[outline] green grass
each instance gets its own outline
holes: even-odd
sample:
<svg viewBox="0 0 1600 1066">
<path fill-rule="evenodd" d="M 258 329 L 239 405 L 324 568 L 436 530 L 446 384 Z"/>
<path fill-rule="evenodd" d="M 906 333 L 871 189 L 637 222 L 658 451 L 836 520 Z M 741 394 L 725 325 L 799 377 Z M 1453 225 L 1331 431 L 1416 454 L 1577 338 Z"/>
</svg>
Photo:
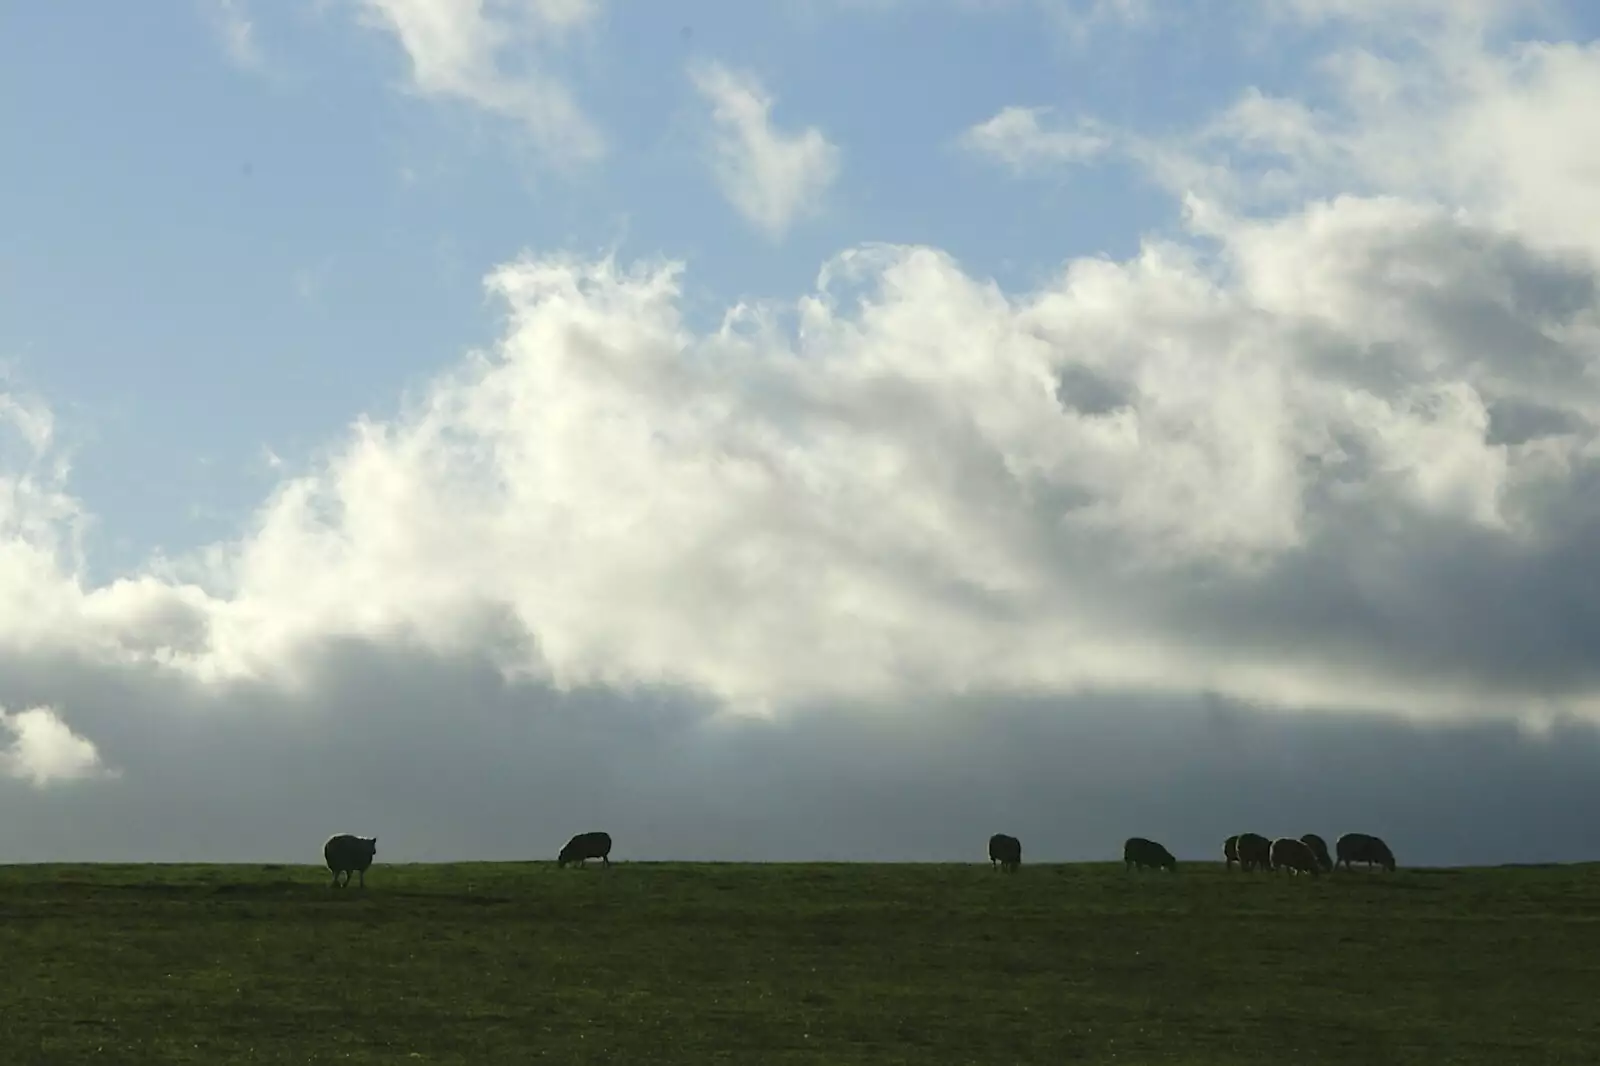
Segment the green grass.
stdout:
<svg viewBox="0 0 1600 1066">
<path fill-rule="evenodd" d="M 527 1063 L 1217 1063 L 1579 1063 L 1600 1054 L 1600 866 L 1353 873 L 1315 880 L 1224 872 L 1219 864 L 1187 864 L 1176 877 L 1106 865 L 1026 866 L 1013 877 L 976 865 L 627 865 L 564 870 L 533 863 L 375 866 L 365 890 L 330 891 L 321 869 L 277 866 L 52 866 L 0 868 L 0 1063 Z"/>
</svg>

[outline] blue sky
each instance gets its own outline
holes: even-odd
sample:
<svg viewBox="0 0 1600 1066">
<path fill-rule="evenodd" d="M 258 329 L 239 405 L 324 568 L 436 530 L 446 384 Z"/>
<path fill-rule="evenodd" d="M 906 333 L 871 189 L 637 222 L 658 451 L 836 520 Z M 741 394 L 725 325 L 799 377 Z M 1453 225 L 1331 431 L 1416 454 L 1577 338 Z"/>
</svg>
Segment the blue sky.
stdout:
<svg viewBox="0 0 1600 1066">
<path fill-rule="evenodd" d="M 1528 861 L 1600 848 L 1591 753 L 1599 749 L 1600 546 L 1600 137 L 1600 9 L 1556 0 L 798 0 L 760 4 L 531 0 L 182 0 L 166 4 L 10 4 L 0 21 L 0 366 L 0 801 L 0 857 L 292 858 L 337 827 L 384 836 L 385 859 L 524 855 L 603 823 L 633 857 L 958 858 L 1003 826 L 1042 858 L 1090 858 L 1132 834 L 1165 840 L 1184 859 L 1274 810 L 1295 823 L 1254 832 L 1377 830 L 1418 861 Z M 1238 791 L 1239 752 L 1254 760 L 1256 792 Z"/>
</svg>

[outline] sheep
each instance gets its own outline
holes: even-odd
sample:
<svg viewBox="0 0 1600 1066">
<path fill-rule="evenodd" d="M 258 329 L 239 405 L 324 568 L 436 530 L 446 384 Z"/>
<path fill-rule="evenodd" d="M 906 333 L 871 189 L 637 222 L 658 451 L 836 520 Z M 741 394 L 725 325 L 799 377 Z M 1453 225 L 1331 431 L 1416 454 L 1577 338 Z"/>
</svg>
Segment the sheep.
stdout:
<svg viewBox="0 0 1600 1066">
<path fill-rule="evenodd" d="M 998 833 L 991 836 L 988 846 L 988 853 L 991 860 L 992 868 L 999 868 L 1015 873 L 1021 865 L 1021 846 L 1018 838 Z"/>
<path fill-rule="evenodd" d="M 605 866 L 609 867 L 609 853 L 612 847 L 612 839 L 608 833 L 599 831 L 580 833 L 573 836 L 561 850 L 557 858 L 558 867 L 563 867 L 571 861 L 582 866 L 587 859 L 600 858 Z"/>
<path fill-rule="evenodd" d="M 1239 835 L 1234 835 L 1226 838 L 1223 847 L 1226 868 L 1231 871 L 1235 863 L 1239 862 L 1239 853 L 1238 849 Z"/>
<path fill-rule="evenodd" d="M 1243 833 L 1238 836 L 1237 849 L 1241 870 L 1248 871 L 1271 868 L 1270 852 L 1271 844 L 1269 840 L 1260 834 L 1252 833 Z"/>
<path fill-rule="evenodd" d="M 1394 856 L 1387 844 L 1378 837 L 1362 833 L 1346 833 L 1338 838 L 1336 845 L 1337 860 L 1334 865 L 1343 864 L 1348 871 L 1353 862 L 1364 862 L 1369 868 L 1376 863 L 1392 873 L 1396 865 Z"/>
<path fill-rule="evenodd" d="M 1331 872 L 1333 865 L 1326 842 L 1318 835 L 1314 833 L 1307 833 L 1300 838 L 1311 850 L 1323 872 Z"/>
<path fill-rule="evenodd" d="M 1270 852 L 1271 867 L 1275 873 L 1279 869 L 1286 869 L 1294 873 L 1308 873 L 1315 877 L 1321 873 L 1320 865 L 1312 848 L 1300 839 L 1284 837 L 1272 842 Z"/>
<path fill-rule="evenodd" d="M 346 887 L 351 873 L 359 874 L 359 886 L 364 889 L 364 875 L 374 860 L 376 848 L 376 837 L 367 838 L 341 833 L 331 837 L 326 841 L 323 851 L 325 862 L 333 875 L 332 887 Z M 344 881 L 341 886 L 340 873 L 344 874 Z"/>
<path fill-rule="evenodd" d="M 1143 838 L 1135 837 L 1127 840 L 1124 847 L 1125 871 L 1144 867 L 1163 868 L 1171 872 L 1176 871 L 1176 861 L 1169 851 L 1159 843 Z"/>
</svg>

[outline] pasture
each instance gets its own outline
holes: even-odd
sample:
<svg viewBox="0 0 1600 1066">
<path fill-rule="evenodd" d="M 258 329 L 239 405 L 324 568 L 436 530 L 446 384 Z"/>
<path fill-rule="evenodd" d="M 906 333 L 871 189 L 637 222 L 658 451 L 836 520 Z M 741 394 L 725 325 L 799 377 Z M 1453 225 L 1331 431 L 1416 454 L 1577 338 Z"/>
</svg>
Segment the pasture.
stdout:
<svg viewBox="0 0 1600 1066">
<path fill-rule="evenodd" d="M 389 866 L 379 861 L 365 889 L 330 890 L 327 871 L 313 866 L 38 866 L 0 869 L 0 1061 L 22 1063 L 742 1063 L 1494 1063 L 1589 1062 L 1600 1046 L 1600 866 L 1359 872 L 1315 879 L 1224 871 L 1221 863 L 1182 863 L 1178 874 L 1125 874 L 1121 864 L 1025 865 L 1013 876 L 972 865 L 631 864 L 558 870 L 552 862 Z"/>
</svg>

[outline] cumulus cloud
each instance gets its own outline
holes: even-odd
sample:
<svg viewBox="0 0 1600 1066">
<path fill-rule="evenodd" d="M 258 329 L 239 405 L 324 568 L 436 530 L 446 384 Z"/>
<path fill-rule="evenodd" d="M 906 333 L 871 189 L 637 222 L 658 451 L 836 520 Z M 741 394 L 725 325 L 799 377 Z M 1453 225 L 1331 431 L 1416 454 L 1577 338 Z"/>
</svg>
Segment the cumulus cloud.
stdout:
<svg viewBox="0 0 1600 1066">
<path fill-rule="evenodd" d="M 603 137 L 573 99 L 567 87 L 548 70 L 549 48 L 594 18 L 600 7 L 598 0 L 358 0 L 364 23 L 394 35 L 410 59 L 412 87 L 420 94 L 460 101 L 520 123 L 549 158 L 561 162 L 580 162 L 598 157 L 605 150 Z"/>
<path fill-rule="evenodd" d="M 1591 605 L 1564 592 L 1598 530 L 1589 493 L 1600 399 L 1589 369 L 1599 336 L 1594 262 L 1421 202 L 1367 197 L 1319 203 L 1282 219 L 1231 222 L 1208 233 L 1222 248 L 1213 261 L 1184 245 L 1153 241 L 1132 261 L 1076 260 L 1039 291 L 1009 296 L 934 249 L 879 246 L 842 253 L 794 307 L 736 307 L 717 331 L 697 336 L 679 317 L 681 265 L 531 257 L 500 267 L 488 281 L 509 312 L 503 342 L 439 380 L 412 412 L 393 422 L 362 421 L 326 466 L 285 482 L 246 537 L 185 583 L 148 576 L 61 598 L 59 628 L 80 646 L 210 679 L 291 677 L 298 654 L 330 638 L 411 640 L 442 654 L 487 653 L 507 672 L 557 686 L 680 686 L 753 711 L 828 701 L 906 701 L 965 691 L 1215 693 L 1249 703 L 1432 716 L 1594 714 Z"/>
<path fill-rule="evenodd" d="M 781 238 L 798 219 L 818 209 L 818 201 L 838 177 L 841 152 L 814 126 L 790 133 L 775 127 L 770 114 L 774 101 L 752 74 L 734 71 L 718 63 L 692 66 L 690 73 L 695 88 L 710 105 L 713 131 L 711 168 L 725 197 L 744 218 L 773 239 Z"/>
<path fill-rule="evenodd" d="M 996 160 L 1018 173 L 1026 173 L 1055 166 L 1080 162 L 1099 156 L 1111 146 L 1111 140 L 1092 121 L 1082 120 L 1072 128 L 1051 128 L 1051 108 L 1010 106 L 965 131 L 958 139 L 958 144 L 967 150 Z"/>
<path fill-rule="evenodd" d="M 442 381 L 407 421 L 362 425 L 329 469 L 286 486 L 230 563 L 236 590 L 215 607 L 204 662 L 278 661 L 302 638 L 406 632 L 440 649 L 480 646 L 491 630 L 509 663 L 559 684 L 682 684 L 745 705 L 828 699 L 900 699 L 968 689 L 1210 691 L 1271 703 L 1414 713 L 1534 713 L 1551 702 L 1588 713 L 1595 677 L 1587 654 L 1564 656 L 1539 598 L 1517 607 L 1491 589 L 1555 584 L 1593 527 L 1584 493 L 1598 399 L 1586 368 L 1596 335 L 1594 266 L 1428 206 L 1392 200 L 1333 201 L 1289 218 L 1220 229 L 1227 279 L 1188 248 L 1154 242 L 1132 262 L 1076 261 L 1043 290 L 1011 298 L 930 248 L 863 247 L 831 262 L 784 332 L 778 308 L 737 308 L 717 333 L 693 336 L 678 317 L 679 267 L 530 257 L 497 270 L 489 284 L 508 305 L 510 328 L 499 350 Z M 1508 406 L 1551 420 L 1495 440 L 1496 414 Z"/>
<path fill-rule="evenodd" d="M 1339 193 L 1389 194 L 1448 205 L 1539 243 L 1600 251 L 1594 227 L 1574 223 L 1594 210 L 1593 174 L 1600 172 L 1600 151 L 1591 138 L 1569 135 L 1583 123 L 1588 102 L 1600 88 L 1600 48 L 1565 43 L 1531 43 L 1502 54 L 1442 44 L 1420 56 L 1401 59 L 1364 49 L 1341 50 L 1325 66 L 1332 103 L 1322 108 L 1252 90 L 1183 144 L 1145 148 L 1164 178 L 1236 210 L 1278 209 Z M 1226 169 L 1221 160 L 1231 155 L 1253 156 L 1261 162 L 1250 170 Z"/>
<path fill-rule="evenodd" d="M 0 708 L 0 731 L 11 735 L 11 744 L 0 748 L 0 771 L 37 787 L 101 776 L 106 773 L 94 744 L 73 732 L 52 707 L 36 707 L 13 713 Z"/>
</svg>

